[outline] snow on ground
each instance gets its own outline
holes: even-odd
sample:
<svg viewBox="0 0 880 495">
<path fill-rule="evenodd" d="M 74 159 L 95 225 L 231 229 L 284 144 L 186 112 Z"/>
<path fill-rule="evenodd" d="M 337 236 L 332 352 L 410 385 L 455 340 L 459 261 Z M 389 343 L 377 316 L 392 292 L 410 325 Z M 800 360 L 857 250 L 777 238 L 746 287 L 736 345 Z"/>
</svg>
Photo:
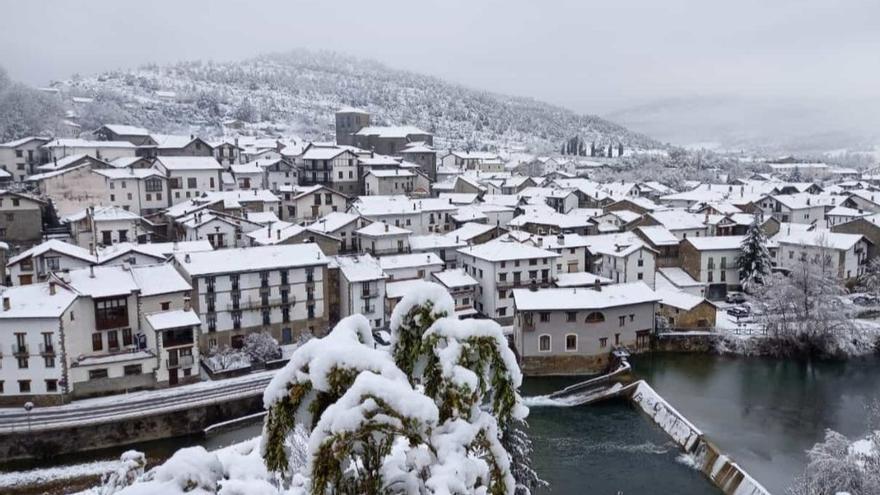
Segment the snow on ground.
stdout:
<svg viewBox="0 0 880 495">
<path fill-rule="evenodd" d="M 105 460 L 79 464 L 41 468 L 24 471 L 0 472 L 0 492 L 9 489 L 37 485 L 49 482 L 54 482 L 92 476 L 98 476 L 116 469 L 121 462 L 118 460 Z"/>
</svg>

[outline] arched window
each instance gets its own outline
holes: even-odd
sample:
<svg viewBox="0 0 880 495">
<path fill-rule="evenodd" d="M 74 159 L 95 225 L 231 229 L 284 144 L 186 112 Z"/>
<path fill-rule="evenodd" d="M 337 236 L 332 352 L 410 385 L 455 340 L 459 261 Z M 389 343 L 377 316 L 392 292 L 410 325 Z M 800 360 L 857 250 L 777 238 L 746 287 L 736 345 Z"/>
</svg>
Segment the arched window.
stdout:
<svg viewBox="0 0 880 495">
<path fill-rule="evenodd" d="M 551 348 L 551 336 L 544 334 L 539 337 L 539 352 L 550 352 Z"/>
<path fill-rule="evenodd" d="M 566 351 L 577 351 L 577 334 L 567 334 L 565 338 L 565 345 Z"/>
<path fill-rule="evenodd" d="M 587 315 L 585 322 L 588 323 L 597 323 L 604 322 L 605 320 L 604 314 L 600 312 L 592 312 Z"/>
</svg>

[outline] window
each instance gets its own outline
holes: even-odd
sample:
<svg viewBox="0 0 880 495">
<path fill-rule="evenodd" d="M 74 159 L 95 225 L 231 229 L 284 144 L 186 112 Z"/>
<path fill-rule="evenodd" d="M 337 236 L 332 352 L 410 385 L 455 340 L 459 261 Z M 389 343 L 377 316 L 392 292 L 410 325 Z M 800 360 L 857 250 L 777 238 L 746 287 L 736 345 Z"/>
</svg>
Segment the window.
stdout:
<svg viewBox="0 0 880 495">
<path fill-rule="evenodd" d="M 44 367 L 47 368 L 54 368 L 55 366 L 55 360 L 54 356 L 45 356 L 44 359 Z"/>
<path fill-rule="evenodd" d="M 575 312 L 567 312 L 567 322 L 574 322 L 576 321 L 577 313 Z"/>
<path fill-rule="evenodd" d="M 119 348 L 118 332 L 114 330 L 107 332 L 108 350 L 118 350 Z"/>
<path fill-rule="evenodd" d="M 60 270 L 60 257 L 46 257 L 45 260 L 46 265 L 46 269 L 50 271 L 56 271 Z"/>
<path fill-rule="evenodd" d="M 145 192 L 160 192 L 162 189 L 162 184 L 160 179 L 156 178 L 152 178 L 145 181 Z M 156 197 L 160 200 L 161 198 Z"/>
<path fill-rule="evenodd" d="M 623 316 L 619 316 L 619 326 L 624 326 L 626 322 L 626 317 L 625 315 Z"/>
<path fill-rule="evenodd" d="M 539 320 L 542 322 L 549 322 L 550 318 L 550 313 L 548 312 L 540 312 L 539 315 Z"/>
<path fill-rule="evenodd" d="M 532 266 L 538 265 L 537 264 L 537 259 L 530 259 L 529 261 L 529 265 Z"/>
<path fill-rule="evenodd" d="M 31 381 L 29 380 L 19 380 L 18 382 L 19 388 L 19 392 L 22 393 L 30 393 L 31 391 Z"/>
<path fill-rule="evenodd" d="M 132 344 L 132 333 L 130 328 L 126 328 L 122 330 L 122 340 L 123 346 L 131 346 Z"/>
<path fill-rule="evenodd" d="M 46 380 L 45 381 L 46 391 L 49 392 L 57 392 L 57 380 L 53 379 L 48 379 Z"/>
<path fill-rule="evenodd" d="M 502 282 L 506 282 L 507 280 L 507 274 L 505 273 L 500 273 L 499 276 L 499 281 Z"/>
<path fill-rule="evenodd" d="M 142 364 L 134 364 L 132 365 L 128 365 L 124 366 L 123 370 L 125 376 L 139 375 L 142 374 Z"/>
<path fill-rule="evenodd" d="M 107 378 L 108 377 L 108 373 L 107 369 L 94 369 L 89 371 L 89 379 L 92 380 Z"/>
<path fill-rule="evenodd" d="M 642 259 L 638 259 L 637 262 L 637 266 L 639 267 L 643 267 L 644 265 L 644 260 Z"/>
<path fill-rule="evenodd" d="M 499 299 L 504 299 L 507 297 L 505 289 L 501 289 L 498 291 L 498 295 Z"/>
<path fill-rule="evenodd" d="M 500 316 L 506 316 L 507 308 L 505 307 L 501 308 L 498 308 L 497 311 L 497 315 Z"/>
<path fill-rule="evenodd" d="M 644 277 L 642 272 L 639 272 L 637 275 L 637 279 L 639 280 L 643 280 Z"/>
<path fill-rule="evenodd" d="M 127 299 L 124 295 L 123 297 L 111 298 L 97 300 L 95 303 L 96 329 L 100 330 L 105 329 L 120 327 L 128 325 Z"/>
<path fill-rule="evenodd" d="M 714 282 L 714 272 L 710 271 L 708 272 L 707 273 L 707 282 L 711 283 Z"/>
<path fill-rule="evenodd" d="M 96 332 L 92 334 L 92 345 L 93 351 L 101 351 L 103 348 L 102 340 L 102 336 L 101 334 Z"/>
<path fill-rule="evenodd" d="M 539 337 L 539 352 L 550 352 L 551 348 L 551 336 L 546 334 Z"/>
<path fill-rule="evenodd" d="M 565 339 L 566 351 L 577 351 L 577 335 L 573 334 L 568 334 Z"/>
<path fill-rule="evenodd" d="M 604 322 L 605 320 L 604 314 L 600 312 L 592 312 L 587 315 L 585 322 L 588 323 L 595 323 Z"/>
<path fill-rule="evenodd" d="M 607 347 L 607 340 L 609 340 L 605 337 L 603 337 L 599 339 L 600 348 L 604 348 Z"/>
<path fill-rule="evenodd" d="M 620 345 L 620 335 L 619 333 L 615 333 L 615 345 Z"/>
<path fill-rule="evenodd" d="M 187 188 L 190 189 L 196 189 L 197 187 L 197 182 L 196 178 L 189 177 L 191 178 L 187 178 Z"/>
</svg>

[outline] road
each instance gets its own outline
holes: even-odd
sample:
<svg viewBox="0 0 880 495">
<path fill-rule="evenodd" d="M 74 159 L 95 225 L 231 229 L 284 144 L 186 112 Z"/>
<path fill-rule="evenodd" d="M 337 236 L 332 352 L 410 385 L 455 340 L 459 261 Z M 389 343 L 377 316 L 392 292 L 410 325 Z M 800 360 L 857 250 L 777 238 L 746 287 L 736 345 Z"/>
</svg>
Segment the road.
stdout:
<svg viewBox="0 0 880 495">
<path fill-rule="evenodd" d="M 44 430 L 114 421 L 127 418 L 152 415 L 162 412 L 169 412 L 186 409 L 195 406 L 220 402 L 227 399 L 261 395 L 275 371 L 273 370 L 220 381 L 208 381 L 167 389 L 144 391 L 99 398 L 75 401 L 68 405 L 45 407 L 35 407 L 29 414 L 22 408 L 0 408 L 0 433 L 22 432 L 29 430 Z"/>
</svg>

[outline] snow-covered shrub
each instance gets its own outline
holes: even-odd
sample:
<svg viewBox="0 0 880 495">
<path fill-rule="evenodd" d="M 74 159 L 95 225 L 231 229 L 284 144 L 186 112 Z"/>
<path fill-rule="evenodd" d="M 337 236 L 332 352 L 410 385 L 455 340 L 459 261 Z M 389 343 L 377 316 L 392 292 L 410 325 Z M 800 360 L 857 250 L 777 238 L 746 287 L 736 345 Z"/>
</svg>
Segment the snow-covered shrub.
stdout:
<svg viewBox="0 0 880 495">
<path fill-rule="evenodd" d="M 130 450 L 123 453 L 120 457 L 120 464 L 118 468 L 102 477 L 102 484 L 97 490 L 98 495 L 111 495 L 134 483 L 136 479 L 143 475 L 146 463 L 146 459 L 143 453 L 135 450 Z"/>
<path fill-rule="evenodd" d="M 846 493 L 853 495 L 870 495 L 880 493 L 880 432 L 876 432 L 870 437 L 851 443 L 844 435 L 827 429 L 824 441 L 817 444 L 807 452 L 808 464 L 804 472 L 788 490 L 789 495 L 820 495 Z"/>
<path fill-rule="evenodd" d="M 538 482 L 527 458 L 531 446 L 521 427 L 528 412 L 517 392 L 523 377 L 499 325 L 491 320 L 458 320 L 452 317 L 454 304 L 447 292 L 435 284 L 424 283 L 398 303 L 391 317 L 392 349 L 375 349 L 369 323 L 361 314 L 344 319 L 324 338 L 311 340 L 296 350 L 287 366 L 278 373 L 264 392 L 264 404 L 268 410 L 260 449 L 269 470 L 278 474 L 291 493 L 481 493 L 504 494 L 525 493 Z M 293 451 L 287 438 L 299 428 L 309 432 L 306 468 L 291 463 Z M 518 458 L 513 460 L 505 445 L 514 446 Z M 503 431 L 502 426 L 520 429 Z"/>
<path fill-rule="evenodd" d="M 243 354 L 247 357 L 250 363 L 262 363 L 280 357 L 280 348 L 276 339 L 267 332 L 249 333 L 245 338 L 242 350 Z"/>
</svg>

